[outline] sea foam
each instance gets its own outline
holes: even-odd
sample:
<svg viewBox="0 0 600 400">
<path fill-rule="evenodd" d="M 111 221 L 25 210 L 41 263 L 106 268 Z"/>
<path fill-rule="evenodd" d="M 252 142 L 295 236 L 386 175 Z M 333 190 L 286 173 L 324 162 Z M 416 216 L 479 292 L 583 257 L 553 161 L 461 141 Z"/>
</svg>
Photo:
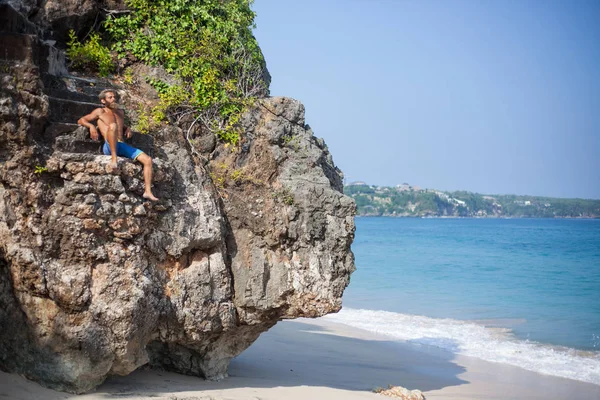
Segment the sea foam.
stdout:
<svg viewBox="0 0 600 400">
<path fill-rule="evenodd" d="M 345 308 L 337 314 L 327 315 L 326 319 L 386 336 L 398 340 L 441 348 L 455 353 L 478 358 L 487 361 L 508 364 L 539 373 L 582 381 L 600 385 L 600 352 L 592 351 L 582 351 L 563 347 L 551 346 L 529 341 L 520 340 L 514 337 L 509 329 L 490 328 L 478 323 L 451 319 L 440 319 L 382 311 Z"/>
</svg>

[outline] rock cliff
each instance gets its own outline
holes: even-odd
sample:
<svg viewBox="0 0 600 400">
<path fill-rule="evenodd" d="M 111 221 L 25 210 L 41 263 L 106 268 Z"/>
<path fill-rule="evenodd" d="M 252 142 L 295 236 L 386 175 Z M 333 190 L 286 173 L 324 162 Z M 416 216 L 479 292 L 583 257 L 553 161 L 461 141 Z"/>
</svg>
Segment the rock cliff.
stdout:
<svg viewBox="0 0 600 400">
<path fill-rule="evenodd" d="M 199 152 L 191 149 L 181 129 L 175 125 L 134 139 L 134 143 L 154 158 L 154 188 L 161 201 L 155 204 L 144 200 L 141 165 L 121 158 L 117 169 L 109 168 L 108 158 L 99 153 L 99 143 L 87 139 L 87 132 L 73 123 L 99 104 L 95 96 L 103 87 L 119 87 L 114 81 L 68 75 L 59 46 L 68 26 L 88 25 L 102 7 L 115 8 L 120 4 L 90 0 L 54 1 L 13 0 L 0 2 L 0 50 L 0 185 L 0 369 L 24 375 L 54 389 L 80 393 L 96 387 L 110 374 L 125 375 L 145 364 L 213 379 L 226 376 L 228 362 L 281 319 L 319 316 L 340 310 L 342 293 L 355 266 L 350 248 L 354 233 L 354 202 L 342 194 L 342 178 L 322 140 L 315 137 L 304 120 L 304 105 L 289 98 L 263 98 L 243 117 L 244 139 L 234 150 L 207 137 Z M 122 97 L 132 104 L 136 99 L 121 90 Z"/>
</svg>

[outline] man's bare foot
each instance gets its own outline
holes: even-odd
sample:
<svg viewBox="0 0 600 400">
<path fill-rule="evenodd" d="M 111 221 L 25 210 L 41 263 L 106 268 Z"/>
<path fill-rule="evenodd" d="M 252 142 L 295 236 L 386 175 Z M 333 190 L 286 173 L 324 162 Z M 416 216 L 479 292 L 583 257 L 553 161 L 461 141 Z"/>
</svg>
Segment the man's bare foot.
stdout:
<svg viewBox="0 0 600 400">
<path fill-rule="evenodd" d="M 109 164 L 109 167 L 114 168 L 116 169 L 118 166 L 117 159 L 115 158 L 113 158 Z"/>
<path fill-rule="evenodd" d="M 112 161 L 108 163 L 105 169 L 107 172 L 111 174 L 118 173 L 119 169 L 118 170 L 118 165 L 116 162 L 112 162 Z"/>
<path fill-rule="evenodd" d="M 151 193 L 144 193 L 143 196 L 143 198 L 150 200 L 155 202 L 159 200 L 157 197 L 156 197 Z"/>
</svg>

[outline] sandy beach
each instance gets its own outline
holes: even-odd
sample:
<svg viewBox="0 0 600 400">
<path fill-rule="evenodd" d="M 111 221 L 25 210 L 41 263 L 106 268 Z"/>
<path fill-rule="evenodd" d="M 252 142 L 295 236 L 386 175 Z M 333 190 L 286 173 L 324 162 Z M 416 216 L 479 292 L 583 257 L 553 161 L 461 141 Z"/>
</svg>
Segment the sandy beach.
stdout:
<svg viewBox="0 0 600 400">
<path fill-rule="evenodd" d="M 260 337 L 258 341 L 231 363 L 229 378 L 219 382 L 204 381 L 198 378 L 162 371 L 141 369 L 126 377 L 112 377 L 94 392 L 84 395 L 72 395 L 46 389 L 15 374 L 0 373 L 0 399 L 30 400 L 87 399 L 177 400 L 308 399 L 382 399 L 386 397 L 373 393 L 373 389 L 393 385 L 422 390 L 427 399 L 545 399 L 600 399 L 600 386 L 577 381 L 538 374 L 510 366 L 487 362 L 416 344 L 394 342 L 384 337 L 320 319 L 281 322 Z"/>
</svg>

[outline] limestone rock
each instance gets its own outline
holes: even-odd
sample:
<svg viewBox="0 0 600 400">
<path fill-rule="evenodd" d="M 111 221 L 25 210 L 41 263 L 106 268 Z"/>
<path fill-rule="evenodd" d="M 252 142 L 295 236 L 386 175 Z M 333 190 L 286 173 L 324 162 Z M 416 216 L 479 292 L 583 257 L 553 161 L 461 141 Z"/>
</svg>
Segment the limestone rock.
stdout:
<svg viewBox="0 0 600 400">
<path fill-rule="evenodd" d="M 21 374 L 55 389 L 78 393 L 91 390 L 111 374 L 125 375 L 146 364 L 213 379 L 226 376 L 228 363 L 280 319 L 319 316 L 340 310 L 342 293 L 355 266 L 350 247 L 354 234 L 354 202 L 342 194 L 342 177 L 322 140 L 314 137 L 304 120 L 304 107 L 294 99 L 265 97 L 243 118 L 244 140 L 237 149 L 210 142 L 201 158 L 193 154 L 182 130 L 175 125 L 133 140 L 154 159 L 154 192 L 161 200 L 155 204 L 142 198 L 143 180 L 140 164 L 120 158 L 118 168 L 108 168 L 109 158 L 98 152 L 99 143 L 91 141 L 74 123 L 94 103 L 94 92 L 112 84 L 109 80 L 51 75 L 57 71 L 37 53 L 47 46 L 28 30 L 31 21 L 3 2 L 13 31 L 7 36 L 20 41 L 25 34 L 33 45 L 2 63 L 0 78 L 0 369 Z M 11 1 L 22 12 L 66 24 L 97 3 L 92 0 L 72 0 L 60 11 L 55 2 Z M 36 20 L 40 29 L 49 29 L 54 25 L 43 25 Z M 64 11 L 65 19 L 51 17 Z"/>
<path fill-rule="evenodd" d="M 379 394 L 390 397 L 397 398 L 404 400 L 425 400 L 425 396 L 423 394 L 420 390 L 409 390 L 400 386 L 390 386 L 388 389 L 377 391 Z"/>
<path fill-rule="evenodd" d="M 246 129 L 245 140 L 240 153 L 233 153 L 221 144 L 209 166 L 218 182 L 235 245 L 230 254 L 234 276 L 236 302 L 241 319 L 250 323 L 263 318 L 268 310 L 276 310 L 281 318 L 292 318 L 300 316 L 315 317 L 341 308 L 341 295 L 354 268 L 352 253 L 348 252 L 354 233 L 354 202 L 341 193 L 342 175 L 335 167 L 329 153 L 321 140 L 314 137 L 310 129 L 304 125 L 304 107 L 300 102 L 287 98 L 271 98 L 261 100 L 256 108 L 246 116 L 244 123 Z"/>
</svg>

